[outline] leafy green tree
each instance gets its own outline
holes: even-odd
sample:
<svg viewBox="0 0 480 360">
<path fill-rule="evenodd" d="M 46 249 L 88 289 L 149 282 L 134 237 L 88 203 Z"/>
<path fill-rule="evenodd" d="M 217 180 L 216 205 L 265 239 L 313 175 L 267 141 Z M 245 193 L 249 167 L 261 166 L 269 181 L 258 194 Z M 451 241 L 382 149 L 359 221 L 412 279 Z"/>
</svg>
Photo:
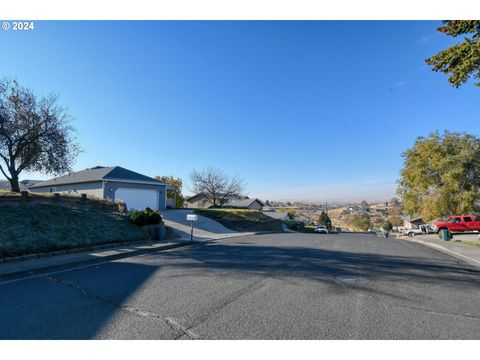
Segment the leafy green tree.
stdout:
<svg viewBox="0 0 480 360">
<path fill-rule="evenodd" d="M 178 208 L 182 208 L 183 206 L 184 201 L 184 197 L 182 194 L 182 189 L 183 183 L 182 179 L 174 177 L 175 176 L 155 176 L 155 179 L 168 184 L 174 188 L 176 189 L 176 191 L 168 190 L 167 193 L 167 197 L 172 200 L 175 195 L 175 207 Z"/>
<path fill-rule="evenodd" d="M 382 227 L 384 230 L 389 232 L 392 231 L 393 227 L 393 226 L 391 222 L 387 220 L 383 223 Z"/>
<path fill-rule="evenodd" d="M 448 80 L 453 87 L 457 88 L 468 81 L 471 76 L 480 80 L 480 20 L 448 20 L 443 22 L 442 26 L 436 30 L 454 38 L 458 36 L 464 35 L 463 41 L 441 51 L 437 54 L 425 60 L 427 64 L 431 65 L 434 71 L 449 74 Z M 480 82 L 476 82 L 475 85 L 480 87 Z"/>
<path fill-rule="evenodd" d="M 20 85 L 14 80 L 2 79 L 0 83 L 0 173 L 4 175 L 10 183 L 12 192 L 19 192 L 19 175 L 24 171 L 36 171 L 56 175 L 69 172 L 77 156 L 81 150 L 74 136 L 75 131 L 69 124 L 70 116 L 66 110 L 59 106 L 57 96 L 39 97 L 29 89 Z"/>
<path fill-rule="evenodd" d="M 445 215 L 468 213 L 477 209 L 480 198 L 480 139 L 476 136 L 464 133 L 445 132 L 442 136 L 437 132 L 430 134 L 428 138 L 418 137 L 412 148 L 403 153 L 404 165 L 399 182 L 398 193 L 402 197 L 405 211 L 411 215 L 420 215 L 425 222 Z"/>
<path fill-rule="evenodd" d="M 292 210 L 288 210 L 287 213 L 288 218 L 293 220 L 296 214 L 296 211 Z"/>
</svg>

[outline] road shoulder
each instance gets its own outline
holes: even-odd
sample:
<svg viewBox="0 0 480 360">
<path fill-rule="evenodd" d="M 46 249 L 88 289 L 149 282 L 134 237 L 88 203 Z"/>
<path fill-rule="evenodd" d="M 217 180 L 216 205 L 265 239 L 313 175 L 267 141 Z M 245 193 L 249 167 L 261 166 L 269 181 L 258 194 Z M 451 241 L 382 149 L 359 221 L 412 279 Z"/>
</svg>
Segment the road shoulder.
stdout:
<svg viewBox="0 0 480 360">
<path fill-rule="evenodd" d="M 476 267 L 480 268 L 480 247 L 476 246 L 467 245 L 451 241 L 445 241 L 441 240 L 435 235 L 420 235 L 413 237 L 396 237 L 400 240 L 413 242 L 424 245 L 450 255 L 456 258 L 464 261 Z"/>
</svg>

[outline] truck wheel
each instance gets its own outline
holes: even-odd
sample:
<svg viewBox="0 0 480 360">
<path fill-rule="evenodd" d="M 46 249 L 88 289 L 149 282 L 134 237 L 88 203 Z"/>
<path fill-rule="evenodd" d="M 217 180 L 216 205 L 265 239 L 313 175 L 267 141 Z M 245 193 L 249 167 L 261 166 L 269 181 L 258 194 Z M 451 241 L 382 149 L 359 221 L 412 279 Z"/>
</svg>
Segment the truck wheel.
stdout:
<svg viewBox="0 0 480 360">
<path fill-rule="evenodd" d="M 437 234 L 440 239 L 442 239 L 442 230 L 447 230 L 447 231 L 449 230 L 445 228 L 441 228 L 439 229 L 438 229 L 436 234 Z"/>
</svg>

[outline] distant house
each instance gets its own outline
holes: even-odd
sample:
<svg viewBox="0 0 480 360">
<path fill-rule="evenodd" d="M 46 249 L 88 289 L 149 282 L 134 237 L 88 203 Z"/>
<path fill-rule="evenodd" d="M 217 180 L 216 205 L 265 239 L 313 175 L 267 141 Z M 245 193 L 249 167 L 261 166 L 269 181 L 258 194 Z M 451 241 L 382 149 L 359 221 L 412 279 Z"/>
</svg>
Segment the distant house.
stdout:
<svg viewBox="0 0 480 360">
<path fill-rule="evenodd" d="M 364 208 L 360 206 L 352 206 L 347 208 L 347 211 L 352 212 L 363 214 L 369 214 L 369 209 Z"/>
<path fill-rule="evenodd" d="M 404 221 L 403 227 L 407 229 L 415 229 L 420 227 L 418 226 L 425 224 L 422 218 L 420 217 L 413 218 L 409 217 L 406 217 L 403 219 Z"/>
<path fill-rule="evenodd" d="M 10 182 L 9 182 L 5 180 L 0 180 L 0 190 L 10 191 L 11 189 L 11 187 Z"/>
<path fill-rule="evenodd" d="M 202 193 L 200 193 L 185 199 L 184 206 L 184 208 L 207 208 L 211 206 L 211 204 L 207 199 L 206 195 Z"/>
<path fill-rule="evenodd" d="M 264 205 L 259 199 L 251 199 L 247 197 L 241 196 L 235 199 L 231 199 L 225 204 L 221 207 L 228 208 L 236 208 L 258 210 L 262 210 Z M 185 208 L 208 208 L 212 206 L 211 202 L 209 202 L 206 195 L 201 193 L 186 199 L 184 205 Z"/>
<path fill-rule="evenodd" d="M 172 205 L 168 202 L 167 195 L 167 190 L 175 191 L 175 189 L 169 185 L 153 178 L 141 174 L 118 166 L 110 167 L 97 166 L 38 183 L 29 187 L 30 192 L 42 192 L 76 194 L 86 194 L 90 196 L 102 199 L 115 200 L 120 200 L 126 203 L 128 210 L 137 209 L 143 209 L 147 207 L 157 210 L 162 210 Z"/>
<path fill-rule="evenodd" d="M 253 210 L 262 210 L 264 206 L 263 202 L 262 202 L 258 199 L 252 199 L 246 198 L 248 199 L 233 199 L 231 200 L 226 204 L 221 207 L 230 208 L 246 209 Z"/>
</svg>

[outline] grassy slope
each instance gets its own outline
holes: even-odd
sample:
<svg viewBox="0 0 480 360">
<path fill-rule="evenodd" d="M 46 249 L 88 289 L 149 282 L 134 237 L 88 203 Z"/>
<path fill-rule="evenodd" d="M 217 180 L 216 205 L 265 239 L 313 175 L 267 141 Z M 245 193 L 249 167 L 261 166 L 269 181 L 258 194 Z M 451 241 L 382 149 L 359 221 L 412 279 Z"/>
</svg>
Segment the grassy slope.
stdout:
<svg viewBox="0 0 480 360">
<path fill-rule="evenodd" d="M 122 241 L 131 241 L 147 239 L 146 233 L 141 229 L 129 224 L 127 219 L 121 215 L 113 213 L 108 213 L 96 210 L 70 207 L 52 204 L 16 204 L 0 203 L 0 257 L 14 256 L 36 252 L 54 251 Z"/>
<path fill-rule="evenodd" d="M 454 240 L 455 242 L 467 245 L 476 246 L 480 246 L 480 241 L 468 241 Z"/>
<path fill-rule="evenodd" d="M 257 210 L 233 209 L 196 209 L 195 211 L 197 214 L 206 216 L 214 219 L 227 220 L 239 220 L 262 221 L 270 221 L 274 219 Z"/>
</svg>

